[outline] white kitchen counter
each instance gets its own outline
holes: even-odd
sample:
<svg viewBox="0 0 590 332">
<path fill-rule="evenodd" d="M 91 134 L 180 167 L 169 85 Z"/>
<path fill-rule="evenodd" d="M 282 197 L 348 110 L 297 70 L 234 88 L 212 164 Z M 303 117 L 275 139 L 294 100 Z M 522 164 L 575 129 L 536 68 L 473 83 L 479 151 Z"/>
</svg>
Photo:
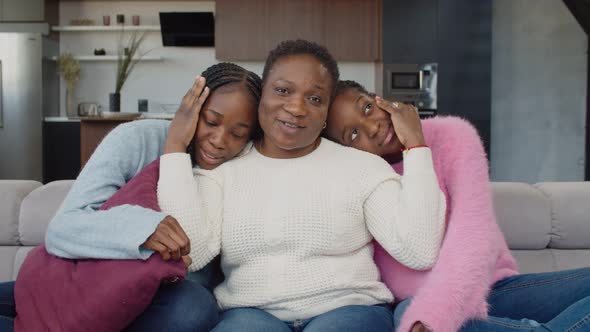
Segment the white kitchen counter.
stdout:
<svg viewBox="0 0 590 332">
<path fill-rule="evenodd" d="M 174 117 L 174 113 L 152 113 L 148 112 L 142 114 L 136 119 L 165 119 L 170 120 Z M 57 117 L 45 117 L 44 120 L 46 122 L 79 122 L 82 120 L 79 118 Z M 96 119 L 100 119 L 100 117 L 96 117 Z M 104 117 L 104 119 L 108 119 L 108 117 Z"/>
</svg>

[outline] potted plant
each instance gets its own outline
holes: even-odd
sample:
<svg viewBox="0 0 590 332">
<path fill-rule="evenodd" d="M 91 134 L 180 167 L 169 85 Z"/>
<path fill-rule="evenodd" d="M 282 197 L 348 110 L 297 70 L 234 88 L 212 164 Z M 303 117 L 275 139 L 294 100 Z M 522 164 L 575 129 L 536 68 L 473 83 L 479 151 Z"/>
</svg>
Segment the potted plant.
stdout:
<svg viewBox="0 0 590 332">
<path fill-rule="evenodd" d="M 80 77 L 80 65 L 78 61 L 74 58 L 72 54 L 68 53 L 64 53 L 57 58 L 58 70 L 62 77 L 66 83 L 66 94 L 65 103 L 66 115 L 69 117 L 76 117 L 77 115 L 74 109 L 73 100 L 74 89 L 76 83 Z"/>
<path fill-rule="evenodd" d="M 120 112 L 120 95 L 122 87 L 131 73 L 134 67 L 143 55 L 138 55 L 138 50 L 145 37 L 145 33 L 138 34 L 134 31 L 133 33 L 124 47 L 122 43 L 119 43 L 116 78 L 116 83 L 115 92 L 109 95 L 109 106 L 111 112 Z"/>
</svg>

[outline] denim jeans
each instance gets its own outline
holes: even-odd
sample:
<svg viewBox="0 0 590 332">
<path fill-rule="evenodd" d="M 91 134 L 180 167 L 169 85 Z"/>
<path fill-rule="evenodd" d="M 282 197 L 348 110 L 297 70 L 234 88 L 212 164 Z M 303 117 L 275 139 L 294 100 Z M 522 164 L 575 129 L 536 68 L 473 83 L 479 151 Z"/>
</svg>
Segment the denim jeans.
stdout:
<svg viewBox="0 0 590 332">
<path fill-rule="evenodd" d="M 124 330 L 128 332 L 159 331 L 192 331 L 196 332 L 205 331 L 210 331 L 218 321 L 218 310 L 217 303 L 211 292 L 202 285 L 186 279 L 185 281 L 177 283 L 161 285 L 152 302 L 146 310 L 129 326 Z"/>
<path fill-rule="evenodd" d="M 496 332 L 504 331 L 537 332 L 557 332 L 590 331 L 590 268 L 544 273 L 517 275 L 503 279 L 494 284 L 488 297 L 488 301 L 490 309 L 488 320 L 468 320 L 459 331 L 461 332 L 483 331 Z M 411 299 L 400 302 L 395 309 L 394 318 L 397 327 L 401 318 Z"/>
<path fill-rule="evenodd" d="M 142 331 L 209 331 L 218 322 L 218 314 L 217 303 L 210 291 L 203 286 L 187 279 L 183 282 L 168 284 L 162 284 L 149 307 L 133 322 L 124 330 L 129 332 Z M 0 283 L 0 331 L 5 332 L 13 331 L 13 321 L 16 316 L 14 294 L 14 282 Z"/>
<path fill-rule="evenodd" d="M 9 331 L 7 332 L 13 331 L 13 321 L 16 314 L 16 310 L 14 296 L 14 282 L 5 282 L 0 284 L 0 332 Z"/>
<path fill-rule="evenodd" d="M 248 332 L 350 332 L 389 332 L 393 330 L 392 310 L 389 305 L 380 305 L 370 306 L 352 305 L 338 308 L 315 317 L 309 319 L 286 322 L 280 320 L 274 316 L 262 310 L 254 308 L 241 308 L 231 309 L 223 312 L 220 322 L 211 332 L 219 332 L 233 331 Z"/>
</svg>

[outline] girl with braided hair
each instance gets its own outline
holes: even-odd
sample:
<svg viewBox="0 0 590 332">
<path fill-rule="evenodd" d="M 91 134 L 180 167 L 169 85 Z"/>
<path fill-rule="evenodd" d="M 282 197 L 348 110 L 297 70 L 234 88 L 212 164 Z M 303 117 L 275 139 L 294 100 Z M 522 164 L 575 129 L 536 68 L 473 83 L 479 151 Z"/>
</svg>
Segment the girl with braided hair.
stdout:
<svg viewBox="0 0 590 332">
<path fill-rule="evenodd" d="M 186 264 L 190 264 L 188 257 L 190 242 L 184 231 L 175 219 L 160 212 L 134 205 L 115 206 L 107 210 L 99 210 L 100 206 L 147 165 L 158 158 L 164 149 L 170 121 L 160 120 L 139 120 L 120 125 L 105 137 L 77 178 L 59 210 L 49 225 L 46 236 L 46 248 L 49 253 L 67 259 L 138 259 L 145 260 L 155 252 L 165 259 L 183 260 Z M 176 116 L 177 120 L 184 121 L 185 112 L 200 111 L 195 136 L 188 137 L 187 144 L 192 141 L 190 151 L 194 165 L 203 169 L 212 169 L 233 158 L 250 146 L 249 142 L 258 132 L 257 109 L 261 94 L 261 79 L 255 74 L 237 65 L 229 63 L 219 63 L 208 68 L 204 71 L 184 97 Z M 208 289 L 194 280 L 207 284 L 212 270 L 208 267 L 201 271 L 190 273 L 184 282 L 162 285 L 149 306 L 125 331 L 209 331 L 218 321 L 217 303 Z M 12 331 L 16 311 L 14 297 L 14 282 L 0 283 L 0 331 Z"/>
<path fill-rule="evenodd" d="M 187 96 L 194 98 L 207 98 L 199 113 L 197 128 L 188 146 L 188 151 L 194 163 L 204 169 L 212 169 L 233 158 L 245 148 L 249 150 L 248 142 L 259 135 L 260 131 L 256 111 L 261 92 L 261 79 L 255 74 L 245 70 L 236 64 L 224 62 L 211 66 L 202 73 L 206 86 L 204 93 L 199 96 L 195 94 L 200 85 L 195 84 Z M 194 110 L 199 109 L 198 107 L 181 107 L 174 117 L 180 117 L 184 125 L 192 125 L 190 116 Z"/>
</svg>

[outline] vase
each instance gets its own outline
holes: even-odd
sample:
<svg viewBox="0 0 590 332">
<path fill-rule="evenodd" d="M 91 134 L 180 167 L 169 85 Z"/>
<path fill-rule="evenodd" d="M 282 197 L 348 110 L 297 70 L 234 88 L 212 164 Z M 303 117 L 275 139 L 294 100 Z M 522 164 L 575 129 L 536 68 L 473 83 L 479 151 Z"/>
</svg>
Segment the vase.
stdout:
<svg viewBox="0 0 590 332">
<path fill-rule="evenodd" d="M 66 116 L 69 118 L 74 118 L 78 117 L 77 111 L 74 108 L 74 93 L 73 89 L 67 88 L 66 87 L 65 102 L 65 106 Z"/>
<path fill-rule="evenodd" d="M 109 96 L 109 111 L 112 112 L 120 112 L 120 93 L 110 93 Z"/>
</svg>

